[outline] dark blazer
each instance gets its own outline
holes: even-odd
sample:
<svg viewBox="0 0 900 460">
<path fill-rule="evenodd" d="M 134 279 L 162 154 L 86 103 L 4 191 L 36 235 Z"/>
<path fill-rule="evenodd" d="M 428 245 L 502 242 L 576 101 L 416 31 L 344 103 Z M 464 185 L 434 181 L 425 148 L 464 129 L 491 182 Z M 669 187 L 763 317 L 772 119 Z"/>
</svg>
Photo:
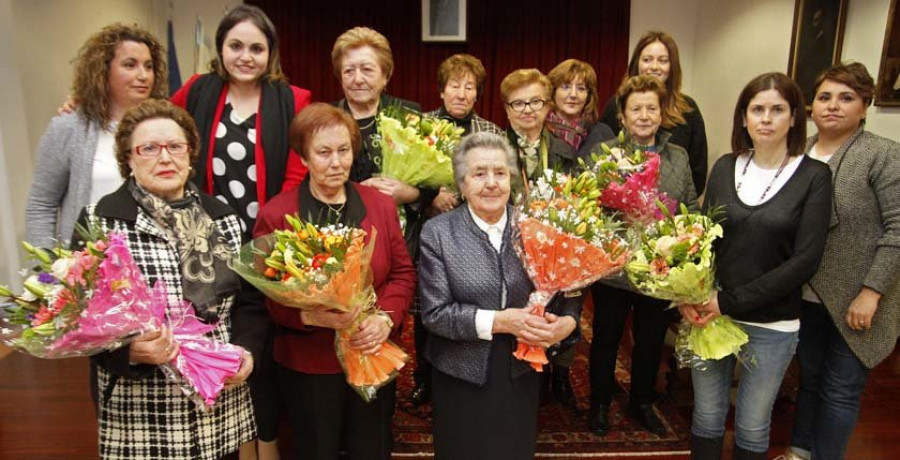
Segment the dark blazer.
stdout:
<svg viewBox="0 0 900 460">
<path fill-rule="evenodd" d="M 588 135 L 583 141 L 578 151 L 578 156 L 586 159 L 590 157 L 590 153 L 593 147 L 602 142 L 608 141 L 615 138 L 617 133 L 614 133 L 610 126 L 605 123 L 598 121 L 589 128 Z"/>
<path fill-rule="evenodd" d="M 499 254 L 494 249 L 487 236 L 472 219 L 467 205 L 428 220 L 422 231 L 419 268 L 422 321 L 431 334 L 427 343 L 426 356 L 434 367 L 444 373 L 477 385 L 484 385 L 488 378 L 489 358 L 492 342 L 478 338 L 475 326 L 475 316 L 478 309 L 493 310 L 512 308 L 523 308 L 534 288 L 511 242 L 512 207 L 508 205 L 509 220 L 503 235 L 503 242 Z M 576 297 L 559 299 L 548 309 L 558 314 L 571 316 L 579 321 L 583 297 Z M 534 370 L 523 361 L 515 360 L 511 370 L 513 378 Z M 507 290 L 506 303 L 501 307 L 502 288 L 505 283 Z"/>
<path fill-rule="evenodd" d="M 392 334 L 396 337 L 411 304 L 415 288 L 416 274 L 403 239 L 394 202 L 376 189 L 352 183 L 363 202 L 364 216 L 360 227 L 368 233 L 367 242 L 374 227 L 378 231 L 371 263 L 378 308 L 388 313 L 395 325 Z M 267 299 L 266 304 L 274 321 L 285 328 L 276 336 L 274 351 L 275 361 L 295 371 L 313 374 L 332 374 L 342 372 L 334 350 L 334 333 L 332 329 L 306 326 L 300 319 L 299 309 L 283 306 Z M 276 229 L 289 228 L 283 215 L 296 213 L 300 210 L 299 187 L 276 195 L 260 212 L 253 234 L 257 237 L 271 233 Z"/>
</svg>

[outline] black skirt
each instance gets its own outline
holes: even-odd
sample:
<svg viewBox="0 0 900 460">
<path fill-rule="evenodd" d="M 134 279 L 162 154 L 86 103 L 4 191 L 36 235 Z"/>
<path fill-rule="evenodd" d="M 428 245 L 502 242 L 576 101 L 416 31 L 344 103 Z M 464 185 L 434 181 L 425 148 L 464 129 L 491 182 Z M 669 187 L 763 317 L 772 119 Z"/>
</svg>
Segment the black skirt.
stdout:
<svg viewBox="0 0 900 460">
<path fill-rule="evenodd" d="M 487 384 L 482 387 L 453 377 L 433 368 L 434 447 L 436 460 L 518 460 L 533 459 L 536 444 L 540 378 L 536 372 L 529 372 L 515 379 L 511 378 L 515 338 L 507 335 L 495 335 L 491 349 Z"/>
</svg>

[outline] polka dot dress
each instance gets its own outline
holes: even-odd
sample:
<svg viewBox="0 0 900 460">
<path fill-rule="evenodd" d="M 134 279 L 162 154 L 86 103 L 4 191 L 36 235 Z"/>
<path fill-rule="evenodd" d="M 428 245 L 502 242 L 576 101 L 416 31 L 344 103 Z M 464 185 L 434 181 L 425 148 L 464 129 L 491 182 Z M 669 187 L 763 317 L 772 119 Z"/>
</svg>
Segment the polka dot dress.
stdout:
<svg viewBox="0 0 900 460">
<path fill-rule="evenodd" d="M 256 129 L 256 113 L 243 121 L 235 114 L 229 102 L 223 109 L 221 120 L 216 128 L 214 154 L 212 161 L 214 194 L 216 198 L 229 205 L 237 212 L 243 233 L 248 234 L 253 230 L 259 209 L 255 157 Z"/>
</svg>

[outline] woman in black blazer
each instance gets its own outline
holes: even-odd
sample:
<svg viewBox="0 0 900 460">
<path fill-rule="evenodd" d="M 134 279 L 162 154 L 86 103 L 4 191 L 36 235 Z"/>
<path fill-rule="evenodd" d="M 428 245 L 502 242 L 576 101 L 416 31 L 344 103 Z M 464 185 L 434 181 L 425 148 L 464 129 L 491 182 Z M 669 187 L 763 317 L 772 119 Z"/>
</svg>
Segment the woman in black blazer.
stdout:
<svg viewBox="0 0 900 460">
<path fill-rule="evenodd" d="M 423 323 L 430 333 L 425 355 L 433 367 L 434 442 L 436 459 L 533 459 L 536 443 L 539 377 L 528 364 L 513 357 L 517 341 L 548 347 L 576 334 L 582 296 L 566 298 L 551 305 L 544 317 L 531 315 L 524 307 L 534 287 L 512 245 L 511 208 L 508 204 L 512 176 L 516 170 L 516 156 L 503 137 L 489 133 L 478 133 L 465 138 L 454 155 L 455 179 L 467 204 L 427 221 L 422 232 L 419 267 Z"/>
</svg>

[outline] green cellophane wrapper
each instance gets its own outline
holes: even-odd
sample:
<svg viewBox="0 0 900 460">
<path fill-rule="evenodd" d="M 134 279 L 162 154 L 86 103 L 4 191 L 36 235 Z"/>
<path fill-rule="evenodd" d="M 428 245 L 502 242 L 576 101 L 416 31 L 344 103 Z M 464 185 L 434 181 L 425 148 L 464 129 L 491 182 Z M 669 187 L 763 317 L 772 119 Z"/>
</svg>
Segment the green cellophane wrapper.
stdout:
<svg viewBox="0 0 900 460">
<path fill-rule="evenodd" d="M 262 236 L 243 246 L 233 261 L 232 267 L 234 271 L 272 300 L 284 306 L 310 310 L 323 308 L 344 311 L 352 311 L 361 305 L 361 310 L 353 325 L 345 330 L 335 331 L 335 351 L 349 384 L 366 402 L 371 401 L 379 388 L 389 383 L 399 375 L 399 371 L 408 359 L 408 355 L 390 341 L 383 342 L 381 351 L 374 355 L 363 355 L 357 350 L 349 346 L 349 339 L 358 329 L 360 323 L 370 316 L 377 314 L 376 297 L 372 283 L 371 260 L 377 231 L 373 228 L 369 244 L 363 244 L 363 233 L 347 253 L 342 270 L 325 280 L 309 281 L 304 282 L 292 276 L 288 281 L 272 280 L 263 275 L 267 267 L 261 254 L 270 254 L 275 246 L 274 234 Z"/>
<path fill-rule="evenodd" d="M 723 235 L 722 228 L 708 216 L 689 212 L 682 205 L 682 214 L 673 217 L 668 212 L 666 218 L 650 225 L 645 230 L 640 249 L 635 251 L 624 269 L 630 281 L 641 293 L 653 297 L 673 301 L 673 307 L 679 304 L 703 304 L 709 301 L 715 285 L 714 254 L 712 248 L 713 241 Z M 680 367 L 702 367 L 704 361 L 720 359 L 731 354 L 738 356 L 741 348 L 748 340 L 746 333 L 728 316 L 720 316 L 701 328 L 682 320 L 676 342 L 676 357 Z"/>
<path fill-rule="evenodd" d="M 412 186 L 421 186 L 431 188 L 450 187 L 453 183 L 453 175 L 452 160 L 450 155 L 441 151 L 417 133 L 413 127 L 409 126 L 404 127 L 400 121 L 383 114 L 378 114 L 378 127 L 382 157 L 381 174 Z"/>
</svg>

